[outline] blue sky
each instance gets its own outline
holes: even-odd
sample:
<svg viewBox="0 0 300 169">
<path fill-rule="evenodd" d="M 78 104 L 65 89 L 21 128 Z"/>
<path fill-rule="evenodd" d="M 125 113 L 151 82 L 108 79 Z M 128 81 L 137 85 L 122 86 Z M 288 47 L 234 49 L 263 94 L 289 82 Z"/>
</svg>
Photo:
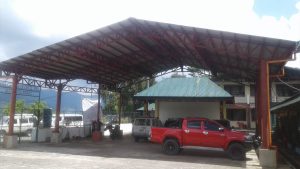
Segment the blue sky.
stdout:
<svg viewBox="0 0 300 169">
<path fill-rule="evenodd" d="M 255 0 L 254 6 L 254 10 L 258 15 L 262 16 L 266 15 L 273 16 L 277 18 L 279 18 L 283 16 L 285 17 L 289 17 L 297 12 L 295 5 L 298 1 L 296 0 Z"/>
</svg>

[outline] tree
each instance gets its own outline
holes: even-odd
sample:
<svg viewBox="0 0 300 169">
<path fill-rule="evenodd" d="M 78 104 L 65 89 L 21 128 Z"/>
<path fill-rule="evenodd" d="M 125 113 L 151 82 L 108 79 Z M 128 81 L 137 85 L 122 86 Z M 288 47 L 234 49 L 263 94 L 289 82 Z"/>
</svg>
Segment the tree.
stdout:
<svg viewBox="0 0 300 169">
<path fill-rule="evenodd" d="M 40 112 L 39 116 L 40 115 L 41 115 L 44 109 L 49 107 L 47 105 L 45 102 L 40 101 L 36 101 L 32 103 L 31 103 L 28 108 L 29 108 L 30 113 L 31 112 L 36 116 L 38 116 L 38 112 Z"/>
<path fill-rule="evenodd" d="M 148 80 L 145 80 L 138 82 L 130 85 L 130 84 L 123 88 L 121 92 L 122 92 L 123 112 L 131 112 L 135 111 L 134 108 L 138 106 L 142 106 L 143 104 L 144 103 L 137 104 L 139 105 L 134 106 L 134 101 L 133 103 L 132 97 L 139 92 L 147 88 L 148 84 Z M 112 92 L 104 90 L 101 93 L 101 97 L 103 98 L 105 107 L 104 105 L 103 111 L 104 113 L 115 114 L 117 113 L 119 101 L 119 94 L 115 92 Z M 151 86 L 156 83 L 154 77 L 153 79 L 149 79 L 149 86 Z"/>
<path fill-rule="evenodd" d="M 42 116 L 43 118 L 43 110 L 46 108 L 48 108 L 47 104 L 44 102 L 40 101 L 36 101 L 32 103 L 29 106 L 29 111 L 34 114 L 37 118 L 37 120 L 36 125 L 39 126 L 41 119 Z"/>
<path fill-rule="evenodd" d="M 117 106 L 118 98 L 117 93 L 108 91 L 106 90 L 102 90 L 101 93 L 105 105 L 103 109 L 103 112 L 109 114 L 116 114 L 117 112 Z"/>
<path fill-rule="evenodd" d="M 15 113 L 18 114 L 23 113 L 26 108 L 24 100 L 16 100 Z M 10 111 L 10 103 L 6 103 L 8 104 L 4 105 L 4 109 L 3 111 L 5 115 L 9 115 Z"/>
</svg>

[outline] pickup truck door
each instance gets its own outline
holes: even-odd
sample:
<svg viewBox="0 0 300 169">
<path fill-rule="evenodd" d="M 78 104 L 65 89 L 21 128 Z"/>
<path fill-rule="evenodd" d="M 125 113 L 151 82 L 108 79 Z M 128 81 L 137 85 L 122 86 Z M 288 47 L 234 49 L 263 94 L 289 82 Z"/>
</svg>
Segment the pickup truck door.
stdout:
<svg viewBox="0 0 300 169">
<path fill-rule="evenodd" d="M 201 135 L 202 135 L 201 122 L 200 120 L 188 120 L 184 122 L 187 123 L 183 125 L 183 146 L 200 146 L 201 142 L 202 142 Z"/>
<path fill-rule="evenodd" d="M 224 144 L 226 136 L 224 130 L 222 131 L 218 130 L 222 127 L 220 125 L 212 121 L 206 120 L 201 124 L 205 125 L 203 126 L 203 130 L 201 134 L 202 142 L 201 141 L 201 146 L 207 147 L 222 148 Z"/>
</svg>

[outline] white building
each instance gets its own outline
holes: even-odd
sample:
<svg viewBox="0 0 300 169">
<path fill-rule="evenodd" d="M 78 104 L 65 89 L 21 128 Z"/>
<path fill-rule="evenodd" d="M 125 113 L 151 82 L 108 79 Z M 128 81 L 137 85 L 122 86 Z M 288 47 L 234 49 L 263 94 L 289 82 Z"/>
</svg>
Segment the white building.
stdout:
<svg viewBox="0 0 300 169">
<path fill-rule="evenodd" d="M 219 86 L 206 77 L 200 77 L 198 78 L 171 78 L 163 80 L 148 88 L 135 95 L 134 98 L 140 100 L 151 102 L 155 102 L 155 114 L 154 116 L 159 118 L 163 122 L 170 118 L 193 117 L 204 117 L 212 119 L 222 119 L 224 116 L 224 103 L 233 103 L 233 97 L 227 92 Z"/>
</svg>

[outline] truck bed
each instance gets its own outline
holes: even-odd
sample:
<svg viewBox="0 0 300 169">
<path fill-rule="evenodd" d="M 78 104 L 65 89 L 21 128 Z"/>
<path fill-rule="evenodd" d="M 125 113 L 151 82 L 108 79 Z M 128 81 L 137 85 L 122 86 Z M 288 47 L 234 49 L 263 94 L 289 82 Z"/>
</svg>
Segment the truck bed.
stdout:
<svg viewBox="0 0 300 169">
<path fill-rule="evenodd" d="M 170 134 L 170 135 L 174 136 L 174 135 L 180 138 L 181 138 L 181 134 L 182 130 L 181 128 L 177 128 L 161 127 L 152 127 L 151 130 L 151 137 L 150 141 L 156 143 L 158 143 L 162 144 L 164 140 L 165 137 L 163 136 L 166 136 Z"/>
</svg>

